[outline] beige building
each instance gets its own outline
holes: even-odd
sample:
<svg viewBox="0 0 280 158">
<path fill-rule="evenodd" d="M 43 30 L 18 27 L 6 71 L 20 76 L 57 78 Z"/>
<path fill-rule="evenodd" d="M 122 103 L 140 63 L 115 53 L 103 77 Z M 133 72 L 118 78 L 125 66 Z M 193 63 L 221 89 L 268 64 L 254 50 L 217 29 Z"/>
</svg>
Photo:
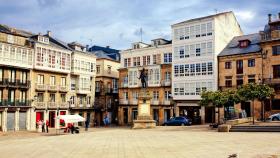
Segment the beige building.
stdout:
<svg viewBox="0 0 280 158">
<path fill-rule="evenodd" d="M 214 122 L 213 115 L 216 111 L 212 108 L 201 107 L 198 103 L 201 98 L 200 93 L 205 90 L 218 90 L 218 67 L 217 56 L 234 36 L 238 36 L 243 34 L 241 29 L 233 12 L 224 12 L 216 14 L 188 20 L 171 25 L 172 31 L 172 49 L 174 57 L 172 63 L 172 94 L 176 109 L 176 116 L 186 116 L 186 115 L 192 119 L 194 124 Z"/>
<path fill-rule="evenodd" d="M 88 121 L 90 126 L 93 126 L 94 122 L 94 107 L 95 93 L 96 61 L 96 57 L 93 53 L 87 52 L 85 47 L 78 43 L 74 42 L 71 43 L 67 45 L 72 49 L 71 64 L 71 70 L 70 81 L 71 79 L 69 98 L 70 96 L 70 110 L 71 114 L 78 114 L 84 117 Z"/>
<path fill-rule="evenodd" d="M 147 84 L 147 89 L 152 96 L 151 105 L 151 114 L 154 120 L 156 120 L 158 125 L 162 124 L 173 115 L 173 107 L 171 101 L 171 73 L 172 51 L 172 46 L 171 41 L 170 41 L 161 38 L 153 40 L 151 44 L 146 44 L 142 42 L 133 43 L 131 49 L 128 49 L 121 52 L 121 66 L 119 70 L 120 75 L 119 82 L 120 87 L 119 90 L 119 96 L 118 121 L 120 125 L 130 125 L 137 117 L 137 112 L 138 98 L 141 88 L 141 82 L 139 79 L 140 71 L 144 68 L 147 72 L 148 77 Z"/>
<path fill-rule="evenodd" d="M 31 106 L 32 99 L 30 89 L 30 72 L 33 66 L 33 57 L 34 51 L 28 38 L 31 34 L 27 32 L 9 27 L 4 25 L 0 25 L 0 130 L 5 132 L 6 131 L 14 131 L 30 129 L 31 124 L 30 123 L 31 115 L 30 115 L 33 110 Z"/>
<path fill-rule="evenodd" d="M 119 74 L 118 70 L 120 66 L 119 57 L 119 51 L 108 47 L 104 47 L 94 46 L 90 48 L 90 51 L 97 56 L 96 62 L 96 66 L 95 99 L 94 107 L 95 115 L 95 120 L 96 126 L 104 125 L 104 124 L 103 120 L 106 115 L 109 119 L 109 123 L 112 124 L 116 124 L 117 117 L 118 95 L 118 84 Z"/>
<path fill-rule="evenodd" d="M 219 84 L 219 90 L 235 89 L 239 86 L 253 82 L 254 83 L 261 83 L 262 77 L 262 64 L 263 60 L 261 54 L 262 50 L 259 44 L 261 39 L 259 32 L 254 34 L 239 36 L 234 37 L 225 48 L 218 56 L 218 60 L 219 76 L 218 80 Z M 249 102 L 242 102 L 238 104 L 234 105 L 225 106 L 223 113 L 224 113 L 224 118 L 227 120 L 241 117 L 241 112 L 245 112 L 247 117 L 253 116 L 253 111 L 256 118 L 261 120 L 261 116 L 262 110 L 261 103 L 255 100 L 254 105 L 254 111 L 253 108 L 253 104 Z"/>
<path fill-rule="evenodd" d="M 36 123 L 40 120 L 49 121 L 50 127 L 59 127 L 59 122 L 55 118 L 60 115 L 68 114 L 69 104 L 69 85 L 70 81 L 71 61 L 71 51 L 68 46 L 52 37 L 51 32 L 47 31 L 49 32 L 45 35 L 40 34 L 32 36 L 31 39 L 34 45 L 35 52 L 34 57 L 34 66 L 31 72 L 31 98 L 35 98 L 35 101 L 31 104 L 35 108 L 31 118 L 31 129 L 35 129 Z"/>
</svg>

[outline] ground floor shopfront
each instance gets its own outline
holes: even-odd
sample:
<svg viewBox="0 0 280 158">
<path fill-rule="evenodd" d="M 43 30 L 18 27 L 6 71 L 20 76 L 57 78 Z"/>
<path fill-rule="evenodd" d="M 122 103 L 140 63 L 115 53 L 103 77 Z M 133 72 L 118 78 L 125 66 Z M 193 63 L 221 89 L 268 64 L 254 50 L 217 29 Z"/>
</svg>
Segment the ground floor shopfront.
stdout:
<svg viewBox="0 0 280 158">
<path fill-rule="evenodd" d="M 0 110 L 0 130 L 4 132 L 9 131 L 29 130 L 32 128 L 30 128 L 31 116 L 31 111 L 32 111 L 30 107 L 1 107 Z"/>
<path fill-rule="evenodd" d="M 126 105 L 124 106 L 120 105 L 118 109 L 118 124 L 121 125 L 131 125 L 133 124 L 133 120 L 135 120 L 137 119 L 138 111 L 138 106 L 136 105 Z M 161 125 L 166 121 L 172 117 L 174 116 L 174 111 L 173 106 L 166 106 L 156 105 L 152 105 L 151 108 L 151 114 L 152 118 L 156 121 L 157 125 Z"/>
<path fill-rule="evenodd" d="M 93 127 L 94 125 L 94 119 L 95 115 L 94 110 L 93 108 L 86 108 L 88 109 L 82 108 L 83 109 L 77 108 L 73 108 L 71 109 L 70 110 L 70 114 L 72 115 L 77 114 L 81 116 L 89 123 L 89 127 Z M 79 122 L 78 125 L 79 126 L 85 127 L 85 122 Z"/>
<path fill-rule="evenodd" d="M 33 123 L 36 129 L 39 126 L 37 126 L 39 121 L 44 121 L 46 123 L 47 120 L 49 123 L 49 128 L 58 128 L 65 125 L 63 120 L 57 120 L 56 117 L 60 115 L 67 115 L 69 114 L 68 109 L 35 109 L 34 111 L 34 115 L 33 117 L 35 118 Z"/>
</svg>

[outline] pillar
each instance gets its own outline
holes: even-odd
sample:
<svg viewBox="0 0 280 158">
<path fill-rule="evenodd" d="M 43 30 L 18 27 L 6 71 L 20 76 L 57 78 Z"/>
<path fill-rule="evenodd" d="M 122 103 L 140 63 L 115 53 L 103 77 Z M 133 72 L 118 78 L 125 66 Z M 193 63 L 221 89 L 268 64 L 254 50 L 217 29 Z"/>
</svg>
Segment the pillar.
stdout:
<svg viewBox="0 0 280 158">
<path fill-rule="evenodd" d="M 201 106 L 200 114 L 201 116 L 201 124 L 205 124 L 205 106 Z"/>
<path fill-rule="evenodd" d="M 179 107 L 177 105 L 175 108 L 175 117 L 178 116 L 179 116 Z"/>
<path fill-rule="evenodd" d="M 159 125 L 162 125 L 164 122 L 164 109 L 165 108 L 161 107 L 159 109 Z"/>
<path fill-rule="evenodd" d="M 21 109 L 17 108 L 15 114 L 15 131 L 19 131 L 19 110 Z"/>
<path fill-rule="evenodd" d="M 132 117 L 132 108 L 130 107 L 128 107 L 128 124 L 132 124 L 133 123 L 132 120 L 133 122 Z"/>
<path fill-rule="evenodd" d="M 7 112 L 8 108 L 5 108 L 2 114 L 2 130 L 3 132 L 7 132 Z"/>
</svg>

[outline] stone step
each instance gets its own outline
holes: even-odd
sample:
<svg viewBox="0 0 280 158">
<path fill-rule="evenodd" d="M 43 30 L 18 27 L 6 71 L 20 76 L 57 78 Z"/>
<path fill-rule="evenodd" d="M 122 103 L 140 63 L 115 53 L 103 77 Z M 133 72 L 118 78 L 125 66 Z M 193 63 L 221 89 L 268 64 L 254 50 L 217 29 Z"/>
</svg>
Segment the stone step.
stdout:
<svg viewBox="0 0 280 158">
<path fill-rule="evenodd" d="M 230 130 L 228 131 L 233 132 L 280 132 L 280 126 L 232 126 Z"/>
</svg>

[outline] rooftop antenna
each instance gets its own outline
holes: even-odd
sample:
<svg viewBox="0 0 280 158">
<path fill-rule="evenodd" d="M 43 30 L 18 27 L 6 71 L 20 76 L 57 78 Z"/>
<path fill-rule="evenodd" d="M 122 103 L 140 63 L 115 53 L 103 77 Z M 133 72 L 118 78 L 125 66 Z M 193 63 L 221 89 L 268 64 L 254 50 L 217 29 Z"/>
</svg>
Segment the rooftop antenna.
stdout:
<svg viewBox="0 0 280 158">
<path fill-rule="evenodd" d="M 215 13 L 217 14 L 218 13 L 218 9 L 214 9 Z"/>
<path fill-rule="evenodd" d="M 141 26 L 140 31 L 141 43 L 142 41 L 142 33 L 143 35 L 142 27 Z"/>
</svg>

